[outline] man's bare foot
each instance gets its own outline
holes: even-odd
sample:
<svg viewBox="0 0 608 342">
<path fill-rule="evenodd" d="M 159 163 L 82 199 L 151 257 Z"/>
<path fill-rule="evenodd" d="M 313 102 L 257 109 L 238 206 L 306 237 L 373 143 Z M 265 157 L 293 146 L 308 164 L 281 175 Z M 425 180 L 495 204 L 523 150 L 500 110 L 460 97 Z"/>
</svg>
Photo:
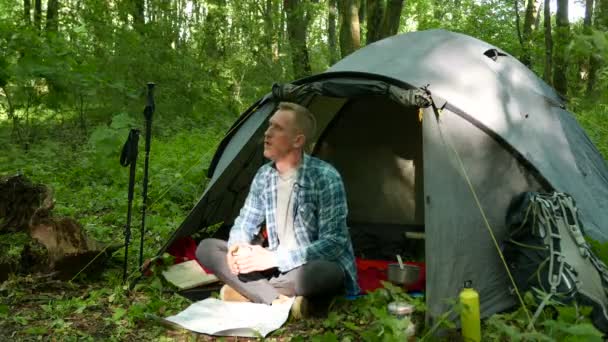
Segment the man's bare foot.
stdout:
<svg viewBox="0 0 608 342">
<path fill-rule="evenodd" d="M 235 302 L 251 302 L 248 298 L 243 295 L 228 285 L 224 285 L 220 290 L 220 299 L 224 301 Z"/>
</svg>

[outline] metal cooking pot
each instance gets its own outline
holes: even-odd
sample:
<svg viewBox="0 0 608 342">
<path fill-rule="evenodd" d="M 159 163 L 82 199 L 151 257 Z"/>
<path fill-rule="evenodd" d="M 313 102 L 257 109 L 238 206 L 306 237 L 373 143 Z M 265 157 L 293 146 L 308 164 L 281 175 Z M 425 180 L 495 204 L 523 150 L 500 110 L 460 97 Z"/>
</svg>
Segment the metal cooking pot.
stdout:
<svg viewBox="0 0 608 342">
<path fill-rule="evenodd" d="M 392 263 L 388 265 L 387 274 L 388 280 L 393 283 L 401 285 L 409 286 L 413 284 L 418 280 L 419 276 L 420 268 L 416 265 L 404 264 L 401 270 L 399 263 Z"/>
</svg>

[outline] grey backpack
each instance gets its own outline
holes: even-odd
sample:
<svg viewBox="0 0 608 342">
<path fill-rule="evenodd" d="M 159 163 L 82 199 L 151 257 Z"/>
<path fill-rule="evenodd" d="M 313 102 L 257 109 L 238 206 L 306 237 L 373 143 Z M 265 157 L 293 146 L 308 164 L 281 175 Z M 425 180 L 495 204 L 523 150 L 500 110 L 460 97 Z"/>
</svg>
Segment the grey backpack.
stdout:
<svg viewBox="0 0 608 342">
<path fill-rule="evenodd" d="M 602 261 L 594 255 L 584 236 L 583 228 L 580 223 L 574 199 L 567 194 L 555 192 L 550 194 L 527 192 L 520 196 L 512 203 L 507 216 L 507 225 L 509 229 L 509 235 L 503 246 L 504 255 L 518 287 L 523 292 L 534 289 L 541 303 L 535 316 L 535 318 L 550 298 L 566 304 L 576 300 L 576 303 L 593 307 L 591 318 L 595 326 L 604 333 L 608 333 L 608 269 Z"/>
</svg>

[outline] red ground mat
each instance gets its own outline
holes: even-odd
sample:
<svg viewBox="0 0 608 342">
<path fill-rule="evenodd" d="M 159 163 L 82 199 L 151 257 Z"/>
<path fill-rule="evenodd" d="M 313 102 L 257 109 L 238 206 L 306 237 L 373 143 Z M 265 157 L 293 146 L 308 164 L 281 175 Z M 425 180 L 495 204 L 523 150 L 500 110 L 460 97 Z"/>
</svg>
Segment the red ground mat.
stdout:
<svg viewBox="0 0 608 342">
<path fill-rule="evenodd" d="M 167 250 L 168 253 L 175 257 L 175 264 L 191 260 L 196 260 L 196 253 L 197 245 L 194 239 L 190 237 L 184 237 L 175 241 Z M 212 274 L 212 272 L 205 268 L 201 263 L 201 267 L 209 274 Z"/>
<path fill-rule="evenodd" d="M 383 286 L 380 281 L 387 281 L 387 271 L 389 263 L 394 263 L 394 261 L 379 260 L 375 260 L 356 258 L 356 263 L 358 275 L 358 283 L 363 293 L 367 293 Z M 425 291 L 425 282 L 426 278 L 425 271 L 425 264 L 421 262 L 406 262 L 403 263 L 406 264 L 415 265 L 421 268 L 417 282 L 411 285 L 406 288 L 407 291 Z"/>
</svg>

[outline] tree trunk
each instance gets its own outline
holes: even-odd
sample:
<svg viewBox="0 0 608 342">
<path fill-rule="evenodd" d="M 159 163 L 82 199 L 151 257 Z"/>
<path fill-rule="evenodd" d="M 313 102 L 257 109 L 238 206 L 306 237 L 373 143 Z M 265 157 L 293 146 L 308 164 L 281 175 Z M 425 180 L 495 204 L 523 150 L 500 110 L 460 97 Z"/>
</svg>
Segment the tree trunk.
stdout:
<svg viewBox="0 0 608 342">
<path fill-rule="evenodd" d="M 532 67 L 531 54 L 531 45 L 532 33 L 535 28 L 534 25 L 537 15 L 536 10 L 537 4 L 537 0 L 527 0 L 526 10 L 524 19 L 523 34 L 523 50 L 521 60 L 523 64 L 530 68 Z"/>
<path fill-rule="evenodd" d="M 589 64 L 587 70 L 587 97 L 592 95 L 596 80 L 596 75 L 597 61 L 595 57 L 594 59 L 593 51 L 591 51 L 591 55 L 589 58 Z M 585 7 L 585 15 L 583 23 L 583 30 L 584 34 L 589 35 L 592 33 L 592 22 L 593 12 L 594 0 L 586 0 Z"/>
<path fill-rule="evenodd" d="M 278 5 L 283 7 L 279 9 L 279 22 L 277 42 L 277 50 L 279 55 L 282 55 L 281 54 L 284 49 L 285 44 L 286 46 L 286 37 L 285 39 L 286 33 L 286 21 L 285 8 L 284 4 L 281 0 Z"/>
<path fill-rule="evenodd" d="M 585 15 L 583 23 L 584 27 L 584 32 L 588 34 L 589 33 L 591 32 L 592 21 L 593 13 L 594 0 L 586 0 L 585 5 Z"/>
<path fill-rule="evenodd" d="M 263 39 L 265 47 L 266 53 L 270 56 L 272 60 L 277 61 L 278 57 L 274 48 L 274 42 L 275 32 L 273 16 L 274 15 L 272 3 L 272 0 L 265 0 L 263 3 L 262 14 L 264 25 L 264 34 Z"/>
<path fill-rule="evenodd" d="M 81 225 L 76 221 L 67 217 L 55 217 L 52 212 L 54 201 L 52 192 L 46 185 L 33 183 L 21 175 L 0 178 L 0 233 L 3 239 L 10 239 L 16 242 L 9 247 L 19 251 L 20 257 L 6 258 L 8 252 L 0 246 L 0 264 L 10 266 L 9 271 L 34 272 L 45 272 L 57 271 L 60 277 L 68 279 L 73 276 L 95 257 L 104 255 L 100 260 L 107 260 L 112 251 L 116 251 L 121 245 L 109 246 L 107 254 L 101 253 L 103 245 L 85 235 Z M 7 274 L 0 273 L 0 279 L 6 278 Z"/>
<path fill-rule="evenodd" d="M 598 0 L 595 4 L 595 11 L 594 15 L 595 19 L 593 25 L 595 29 L 601 32 L 605 32 L 608 31 L 608 0 Z M 589 77 L 587 87 L 587 94 L 591 96 L 597 93 L 595 87 L 597 80 L 597 75 L 598 71 L 602 69 L 602 62 L 599 58 L 592 56 L 591 61 L 589 73 Z"/>
<path fill-rule="evenodd" d="M 401 14 L 403 6 L 403 0 L 388 0 L 387 6 L 383 21 L 382 30 L 382 37 L 388 37 L 397 34 L 399 29 L 400 21 Z"/>
<path fill-rule="evenodd" d="M 536 31 L 540 26 L 541 11 L 541 7 L 544 6 L 544 2 L 545 1 L 541 0 L 538 2 L 538 6 L 536 10 L 536 17 L 534 25 Z"/>
<path fill-rule="evenodd" d="M 355 0 L 358 1 L 359 11 L 358 16 L 359 14 L 359 25 L 360 31 L 358 36 L 363 37 L 364 32 L 363 31 L 363 26 L 364 26 L 367 19 L 367 10 L 366 1 L 364 0 Z"/>
<path fill-rule="evenodd" d="M 553 68 L 553 35 L 551 32 L 551 2 L 548 0 L 544 0 L 543 12 L 543 16 L 545 31 L 545 66 L 543 72 L 543 78 L 549 85 L 553 84 L 551 75 L 551 71 Z"/>
<path fill-rule="evenodd" d="M 329 0 L 328 5 L 329 5 L 328 22 L 328 39 L 329 55 L 330 65 L 334 64 L 338 61 L 336 28 L 337 8 L 336 0 Z"/>
<path fill-rule="evenodd" d="M 552 35 L 552 29 L 550 7 L 550 0 L 544 0 L 544 12 L 543 10 L 544 17 L 544 25 L 545 47 L 545 61 L 543 77 L 546 83 L 550 85 L 552 84 L 551 80 L 552 80 L 551 74 L 552 66 L 553 44 Z"/>
<path fill-rule="evenodd" d="M 58 16 L 59 0 L 48 0 L 47 4 L 46 23 L 46 32 L 48 33 L 53 32 L 57 32 L 58 30 Z"/>
<path fill-rule="evenodd" d="M 599 30 L 604 32 L 608 30 L 608 0 L 598 0 L 597 4 L 596 13 L 596 26 Z"/>
<path fill-rule="evenodd" d="M 570 40 L 570 35 L 568 13 L 568 0 L 557 0 L 556 23 L 556 32 L 555 36 L 556 40 L 555 55 L 553 74 L 553 86 L 561 95 L 566 96 L 568 88 L 567 77 L 567 69 L 566 50 Z"/>
<path fill-rule="evenodd" d="M 35 0 L 34 19 L 34 25 L 37 30 L 40 31 L 41 27 L 42 8 L 41 4 L 41 0 Z"/>
<path fill-rule="evenodd" d="M 288 36 L 291 48 L 292 62 L 295 78 L 301 78 L 311 74 L 311 69 L 306 41 L 308 21 L 301 0 L 285 0 L 284 2 L 287 15 L 287 24 Z"/>
<path fill-rule="evenodd" d="M 523 52 L 524 48 L 524 43 L 523 38 L 521 32 L 521 28 L 519 10 L 519 0 L 515 0 L 514 3 L 514 9 L 515 19 L 516 31 L 519 43 L 520 43 L 520 48 L 521 46 Z"/>
<path fill-rule="evenodd" d="M 380 39 L 381 39 L 381 35 L 382 23 L 384 17 L 385 9 L 385 5 L 383 0 L 367 0 L 367 10 L 368 14 L 367 27 L 366 44 L 370 44 Z"/>
<path fill-rule="evenodd" d="M 29 25 L 31 24 L 31 0 L 25 0 L 23 1 L 24 11 L 24 19 L 26 24 Z"/>
<path fill-rule="evenodd" d="M 358 0 L 338 0 L 338 8 L 341 20 L 340 31 L 340 45 L 342 59 L 359 48 L 360 48 L 360 28 L 358 12 Z"/>
<path fill-rule="evenodd" d="M 133 3 L 131 5 L 133 20 L 133 26 L 135 30 L 141 34 L 143 34 L 145 20 L 144 17 L 144 0 L 133 0 Z"/>
<path fill-rule="evenodd" d="M 225 56 L 225 40 L 227 24 L 226 11 L 226 0 L 211 0 L 207 2 L 210 6 L 206 16 L 203 29 L 204 33 L 204 39 L 203 44 L 206 54 L 212 61 L 217 62 Z"/>
</svg>

